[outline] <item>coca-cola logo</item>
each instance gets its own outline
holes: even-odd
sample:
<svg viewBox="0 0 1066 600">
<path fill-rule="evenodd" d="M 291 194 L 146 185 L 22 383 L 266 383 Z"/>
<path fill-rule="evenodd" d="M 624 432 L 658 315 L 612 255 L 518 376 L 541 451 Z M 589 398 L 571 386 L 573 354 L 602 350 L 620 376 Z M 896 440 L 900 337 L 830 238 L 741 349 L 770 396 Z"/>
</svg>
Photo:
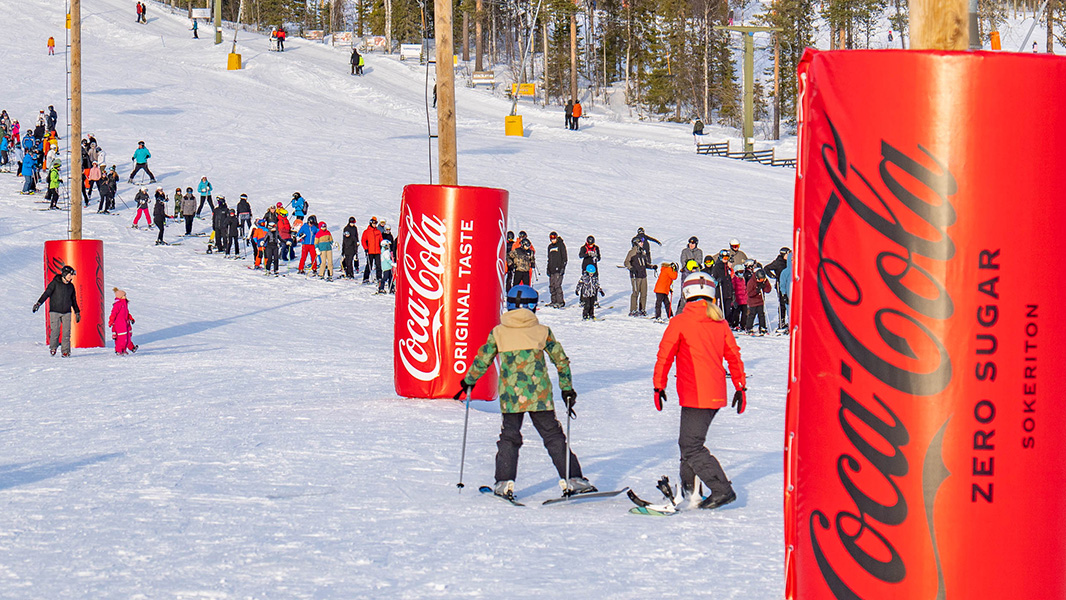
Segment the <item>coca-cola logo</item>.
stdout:
<svg viewBox="0 0 1066 600">
<path fill-rule="evenodd" d="M 441 335 L 443 323 L 444 301 L 444 271 L 447 236 L 447 224 L 437 215 L 425 213 L 415 216 L 405 202 L 401 218 L 406 225 L 405 232 L 400 241 L 399 256 L 402 262 L 402 275 L 408 290 L 406 297 L 408 317 L 403 332 L 397 331 L 397 346 L 401 362 L 411 376 L 421 381 L 431 381 L 440 375 L 442 364 Z"/>
<path fill-rule="evenodd" d="M 501 207 L 498 211 L 498 219 L 497 224 L 498 230 L 498 234 L 495 269 L 501 292 L 504 298 L 509 290 L 504 289 L 507 268 L 505 258 L 509 250 L 506 246 L 507 242 L 506 236 L 507 226 L 507 218 L 504 211 Z"/>
<path fill-rule="evenodd" d="M 847 570 L 832 561 L 826 549 L 837 542 L 853 564 L 883 583 L 899 583 L 907 577 L 909 560 L 920 562 L 922 558 L 902 555 L 893 539 L 910 514 L 908 499 L 897 481 L 912 469 L 902 449 L 911 440 L 907 425 L 892 408 L 917 396 L 930 397 L 944 390 L 952 380 L 951 356 L 930 325 L 951 318 L 955 305 L 939 276 L 956 251 L 947 230 L 957 219 L 949 198 L 957 192 L 957 183 L 946 164 L 920 145 L 909 154 L 882 140 L 876 179 L 848 159 L 843 141 L 827 116 L 834 142 L 821 145 L 822 164 L 833 188 L 819 223 L 817 287 L 827 323 L 849 358 L 841 360 L 837 424 L 853 450 L 836 457 L 836 477 L 853 505 L 839 510 L 816 508 L 809 519 L 810 543 L 823 579 L 836 598 L 864 598 L 839 574 Z M 944 582 L 932 524 L 932 502 L 947 474 L 939 457 L 943 426 L 926 449 L 922 472 L 923 498 L 912 499 L 915 505 L 925 504 L 925 515 L 933 546 L 941 593 Z M 856 365 L 874 377 L 852 388 Z M 885 246 L 875 251 L 870 236 L 878 236 Z M 864 240 L 857 249 L 854 241 Z"/>
</svg>

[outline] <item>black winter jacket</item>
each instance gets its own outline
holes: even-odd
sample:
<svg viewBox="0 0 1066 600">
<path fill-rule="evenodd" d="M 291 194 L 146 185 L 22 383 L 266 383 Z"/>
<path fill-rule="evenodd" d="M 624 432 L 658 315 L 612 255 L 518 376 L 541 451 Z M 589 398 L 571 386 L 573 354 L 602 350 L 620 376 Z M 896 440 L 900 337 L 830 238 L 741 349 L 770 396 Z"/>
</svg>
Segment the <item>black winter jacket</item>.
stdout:
<svg viewBox="0 0 1066 600">
<path fill-rule="evenodd" d="M 60 274 L 56 274 L 48 285 L 43 293 L 38 300 L 38 304 L 43 304 L 46 300 L 50 299 L 49 312 L 54 312 L 64 314 L 72 312 L 80 313 L 80 308 L 77 303 L 75 286 L 71 283 L 64 283 Z"/>
<path fill-rule="evenodd" d="M 246 199 L 240 199 L 237 205 L 236 210 L 238 216 L 242 214 L 246 214 L 251 215 L 251 210 L 250 205 Z"/>
<path fill-rule="evenodd" d="M 548 256 L 546 270 L 547 274 L 564 273 L 568 260 L 566 247 L 562 237 L 557 237 L 555 242 L 551 243 L 547 248 Z"/>
<path fill-rule="evenodd" d="M 224 223 L 224 232 L 227 237 L 236 237 L 239 235 L 240 225 L 240 221 L 236 215 L 226 215 Z"/>
<path fill-rule="evenodd" d="M 764 271 L 775 280 L 779 278 L 780 274 L 785 268 L 788 265 L 786 260 L 783 256 L 779 255 L 764 267 Z"/>
<path fill-rule="evenodd" d="M 579 257 L 582 258 L 582 272 L 584 272 L 588 265 L 598 263 L 601 257 L 598 245 L 592 244 L 594 245 L 584 244 L 579 251 Z"/>
<path fill-rule="evenodd" d="M 165 223 L 166 216 L 166 207 L 164 202 L 160 199 L 156 199 L 156 200 L 153 212 L 154 220 L 157 224 L 161 223 Z"/>
<path fill-rule="evenodd" d="M 357 255 L 359 247 L 359 235 L 357 226 L 353 225 L 348 225 L 343 228 L 342 251 L 342 256 L 348 256 Z"/>
</svg>

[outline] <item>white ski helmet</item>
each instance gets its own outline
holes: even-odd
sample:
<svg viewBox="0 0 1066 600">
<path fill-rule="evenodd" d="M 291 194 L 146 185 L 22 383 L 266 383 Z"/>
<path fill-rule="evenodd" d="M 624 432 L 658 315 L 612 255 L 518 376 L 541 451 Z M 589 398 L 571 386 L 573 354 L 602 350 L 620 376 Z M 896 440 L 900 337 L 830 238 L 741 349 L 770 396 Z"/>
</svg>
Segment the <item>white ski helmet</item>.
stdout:
<svg viewBox="0 0 1066 600">
<path fill-rule="evenodd" d="M 685 300 L 688 301 L 698 298 L 713 300 L 715 293 L 715 280 L 708 274 L 698 271 L 689 275 L 682 284 L 681 289 Z"/>
<path fill-rule="evenodd" d="M 729 240 L 729 244 L 732 248 L 734 246 L 738 247 L 740 246 L 740 242 L 737 238 L 733 238 Z"/>
</svg>

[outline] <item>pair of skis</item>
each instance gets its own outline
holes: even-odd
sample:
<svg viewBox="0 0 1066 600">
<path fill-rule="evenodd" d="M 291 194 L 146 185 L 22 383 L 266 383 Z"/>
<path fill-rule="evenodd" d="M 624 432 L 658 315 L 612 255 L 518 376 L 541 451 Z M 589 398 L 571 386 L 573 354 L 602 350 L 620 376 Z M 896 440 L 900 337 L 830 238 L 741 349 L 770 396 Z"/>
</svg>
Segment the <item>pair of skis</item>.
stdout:
<svg viewBox="0 0 1066 600">
<path fill-rule="evenodd" d="M 564 495 L 560 497 L 549 499 L 543 502 L 542 505 L 547 505 L 571 501 L 613 497 L 628 491 L 632 494 L 628 487 L 617 490 L 604 492 L 594 491 Z M 515 506 L 526 506 L 512 496 L 504 496 L 496 495 L 492 487 L 488 486 L 480 486 L 479 492 L 499 498 Z"/>
</svg>

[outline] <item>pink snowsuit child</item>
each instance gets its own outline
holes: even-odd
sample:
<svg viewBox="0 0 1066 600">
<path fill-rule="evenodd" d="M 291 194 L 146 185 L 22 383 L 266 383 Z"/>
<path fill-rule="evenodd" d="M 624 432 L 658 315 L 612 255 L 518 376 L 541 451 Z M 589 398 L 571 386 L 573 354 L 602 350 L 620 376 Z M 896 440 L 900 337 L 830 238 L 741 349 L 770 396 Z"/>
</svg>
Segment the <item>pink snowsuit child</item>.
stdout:
<svg viewBox="0 0 1066 600">
<path fill-rule="evenodd" d="M 734 302 L 736 306 L 736 311 L 740 313 L 735 316 L 739 317 L 738 324 L 742 324 L 746 322 L 748 310 L 748 298 L 745 278 L 741 275 L 735 273 L 732 279 L 732 283 L 734 291 Z M 734 329 L 738 326 L 734 324 Z"/>
<path fill-rule="evenodd" d="M 123 355 L 137 350 L 137 346 L 132 343 L 132 325 L 135 321 L 129 312 L 126 294 L 122 289 L 114 288 L 113 290 L 116 296 L 108 322 L 109 326 L 112 330 L 112 336 L 115 342 L 115 354 Z"/>
</svg>

